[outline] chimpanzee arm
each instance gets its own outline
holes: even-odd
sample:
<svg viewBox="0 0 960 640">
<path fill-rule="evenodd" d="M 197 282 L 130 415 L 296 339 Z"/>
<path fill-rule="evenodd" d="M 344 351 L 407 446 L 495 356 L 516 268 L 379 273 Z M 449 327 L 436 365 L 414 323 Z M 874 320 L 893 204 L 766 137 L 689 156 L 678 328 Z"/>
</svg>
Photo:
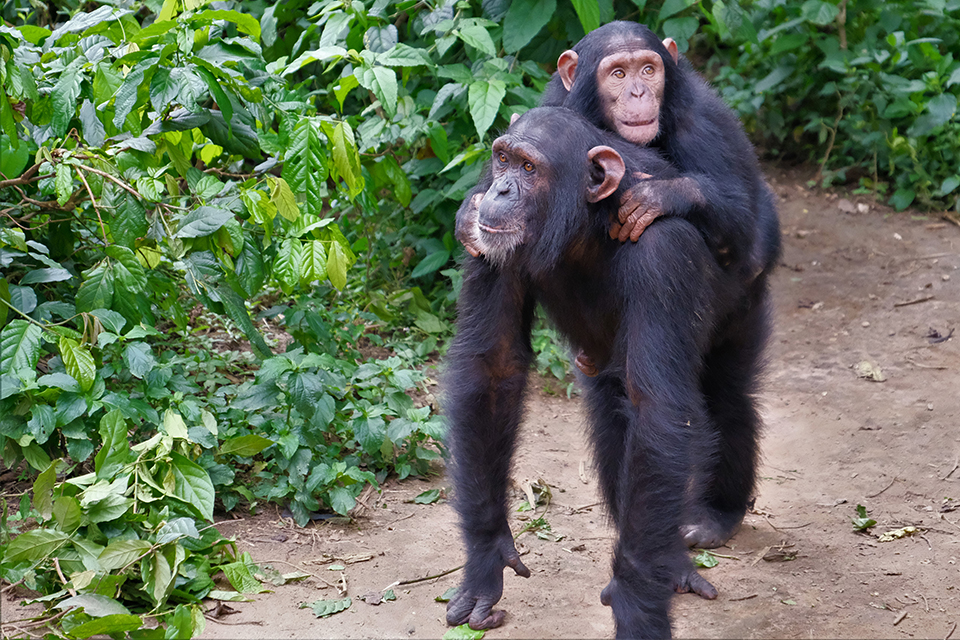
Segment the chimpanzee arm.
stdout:
<svg viewBox="0 0 960 640">
<path fill-rule="evenodd" d="M 519 559 L 507 521 L 506 488 L 516 434 L 522 415 L 523 397 L 532 354 L 530 335 L 534 301 L 527 288 L 514 274 L 495 269 L 485 260 L 469 257 L 465 264 L 466 273 L 459 301 L 458 334 L 448 354 L 445 392 L 456 509 L 460 517 L 467 554 L 463 583 L 447 607 L 447 622 L 452 625 L 467 623 L 475 629 L 494 628 L 502 623 L 505 613 L 491 611 L 502 595 L 504 567 L 510 566 L 519 575 L 529 578 L 530 572 Z"/>
</svg>

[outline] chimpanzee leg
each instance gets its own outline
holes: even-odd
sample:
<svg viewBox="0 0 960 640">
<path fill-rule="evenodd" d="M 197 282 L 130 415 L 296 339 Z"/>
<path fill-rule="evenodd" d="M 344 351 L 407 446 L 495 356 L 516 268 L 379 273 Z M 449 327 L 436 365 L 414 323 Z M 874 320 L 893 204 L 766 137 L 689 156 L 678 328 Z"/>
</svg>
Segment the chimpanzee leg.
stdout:
<svg viewBox="0 0 960 640">
<path fill-rule="evenodd" d="M 620 408 L 628 417 L 614 505 L 619 534 L 615 549 L 612 579 L 600 598 L 613 609 L 618 637 L 669 637 L 669 603 L 673 590 L 694 590 L 706 597 L 716 597 L 716 590 L 694 571 L 678 532 L 692 467 L 692 441 L 696 435 L 696 426 L 707 418 L 699 383 L 703 354 L 712 337 L 717 268 L 699 233 L 689 223 L 676 219 L 662 219 L 649 226 L 636 245 L 618 252 L 616 270 L 626 300 L 620 335 L 625 358 L 625 396 L 620 399 Z"/>
<path fill-rule="evenodd" d="M 617 504 L 617 486 L 619 482 L 624 446 L 624 441 L 629 421 L 628 414 L 622 411 L 624 392 L 622 371 L 605 372 L 596 377 L 581 377 L 591 428 L 590 433 L 594 451 L 594 463 L 599 479 L 602 497 L 610 509 L 610 513 L 616 525 L 619 514 L 612 506 Z"/>
<path fill-rule="evenodd" d="M 755 486 L 758 462 L 761 422 L 754 397 L 764 349 L 770 329 L 766 283 L 762 280 L 754 283 L 755 290 L 748 307 L 736 313 L 728 329 L 722 332 L 716 345 L 706 356 L 701 380 L 711 424 L 718 437 L 717 451 L 712 464 L 703 469 L 691 510 L 681 531 L 686 545 L 704 548 L 715 548 L 725 543 L 738 529 L 751 500 Z"/>
<path fill-rule="evenodd" d="M 459 515 L 467 552 L 463 583 L 447 607 L 447 621 L 451 626 L 467 623 L 475 629 L 494 628 L 502 623 L 505 613 L 491 609 L 502 597 L 504 568 L 510 566 L 518 575 L 529 577 L 530 573 L 520 560 L 513 542 L 506 515 L 506 486 L 518 426 L 522 416 L 524 391 L 532 353 L 529 339 L 534 303 L 526 288 L 512 276 L 500 274 L 480 259 L 469 260 L 459 303 L 458 333 L 447 357 L 447 372 L 445 378 L 446 413 L 450 424 L 448 439 L 452 456 L 452 475 L 455 491 L 455 507 Z"/>
</svg>

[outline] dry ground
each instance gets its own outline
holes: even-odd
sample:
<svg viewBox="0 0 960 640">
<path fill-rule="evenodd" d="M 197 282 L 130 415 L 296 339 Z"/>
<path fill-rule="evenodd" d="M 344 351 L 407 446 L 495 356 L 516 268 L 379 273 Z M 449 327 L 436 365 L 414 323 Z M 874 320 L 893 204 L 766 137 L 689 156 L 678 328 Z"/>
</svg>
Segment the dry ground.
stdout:
<svg viewBox="0 0 960 640">
<path fill-rule="evenodd" d="M 703 571 L 722 593 L 714 602 L 686 595 L 674 599 L 674 630 L 677 637 L 851 638 L 960 636 L 960 507 L 960 427 L 960 337 L 931 344 L 931 334 L 945 336 L 960 323 L 960 228 L 937 219 L 893 213 L 875 205 L 858 212 L 857 199 L 807 191 L 795 177 L 776 179 L 785 243 L 784 262 L 772 282 L 777 321 L 762 400 L 766 425 L 764 456 L 756 508 L 722 553 L 719 566 Z M 388 485 L 353 524 L 323 524 L 299 530 L 273 512 L 219 526 L 258 561 L 289 572 L 292 564 L 317 576 L 256 597 L 255 602 L 230 604 L 238 612 L 207 623 L 205 638 L 436 638 L 445 634 L 444 606 L 433 599 L 459 582 L 459 573 L 403 586 L 395 582 L 439 574 L 464 560 L 454 515 L 448 504 L 418 505 L 409 501 L 425 489 L 446 487 L 445 477 Z M 501 606 L 509 612 L 504 627 L 487 632 L 486 638 L 611 638 L 613 626 L 609 610 L 599 603 L 599 592 L 608 581 L 612 532 L 598 506 L 596 486 L 583 436 L 581 402 L 542 393 L 542 382 L 531 397 L 513 477 L 518 481 L 542 479 L 554 489 L 546 518 L 563 540 L 552 543 L 527 532 L 517 540 L 532 575 L 528 581 L 508 574 Z M 319 620 L 297 603 L 341 597 L 334 585 L 343 575 L 353 606 L 341 613 Z M 879 522 L 870 535 L 855 533 L 850 522 L 859 503 Z M 356 597 L 393 586 L 398 600 L 371 606 Z M 920 528 L 916 536 L 880 543 L 876 534 L 910 525 Z M 853 367 L 864 360 L 880 367 L 885 382 L 859 378 Z M 512 526 L 519 530 L 524 514 L 516 513 Z"/>
</svg>

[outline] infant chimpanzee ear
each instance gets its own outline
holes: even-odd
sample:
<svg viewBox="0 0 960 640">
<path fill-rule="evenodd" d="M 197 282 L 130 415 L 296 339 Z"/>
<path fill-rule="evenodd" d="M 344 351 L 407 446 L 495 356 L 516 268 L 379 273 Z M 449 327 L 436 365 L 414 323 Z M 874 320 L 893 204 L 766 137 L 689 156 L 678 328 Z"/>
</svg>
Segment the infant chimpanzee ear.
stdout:
<svg viewBox="0 0 960 640">
<path fill-rule="evenodd" d="M 587 198 L 589 202 L 598 202 L 608 197 L 616 191 L 625 173 L 625 164 L 619 153 L 611 147 L 605 146 L 595 146 L 588 153 L 588 159 L 592 164 L 590 169 Z"/>
</svg>

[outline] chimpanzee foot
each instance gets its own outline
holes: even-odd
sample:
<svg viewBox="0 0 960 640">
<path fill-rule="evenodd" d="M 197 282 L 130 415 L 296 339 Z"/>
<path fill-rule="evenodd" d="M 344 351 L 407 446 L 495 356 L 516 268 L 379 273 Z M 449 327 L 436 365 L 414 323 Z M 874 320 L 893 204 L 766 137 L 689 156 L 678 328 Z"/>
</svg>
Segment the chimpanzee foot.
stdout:
<svg viewBox="0 0 960 640">
<path fill-rule="evenodd" d="M 503 590 L 503 569 L 510 566 L 518 576 L 529 578 L 531 573 L 521 560 L 508 529 L 505 534 L 497 539 L 490 553 L 484 555 L 482 560 L 468 560 L 464 582 L 447 605 L 446 621 L 451 626 L 466 624 L 476 630 L 492 629 L 503 624 L 506 612 L 501 610 L 493 612 L 492 607 L 500 600 Z"/>
<path fill-rule="evenodd" d="M 697 572 L 691 568 L 688 572 L 685 572 L 675 578 L 673 586 L 674 590 L 678 593 L 695 593 L 701 597 L 708 600 L 712 600 L 718 597 L 718 590 Z"/>
<path fill-rule="evenodd" d="M 707 549 L 716 548 L 725 544 L 738 531 L 743 519 L 744 511 L 720 511 L 712 509 L 703 509 L 692 520 L 691 524 L 681 525 L 680 532 L 682 538 L 687 547 Z"/>
</svg>

